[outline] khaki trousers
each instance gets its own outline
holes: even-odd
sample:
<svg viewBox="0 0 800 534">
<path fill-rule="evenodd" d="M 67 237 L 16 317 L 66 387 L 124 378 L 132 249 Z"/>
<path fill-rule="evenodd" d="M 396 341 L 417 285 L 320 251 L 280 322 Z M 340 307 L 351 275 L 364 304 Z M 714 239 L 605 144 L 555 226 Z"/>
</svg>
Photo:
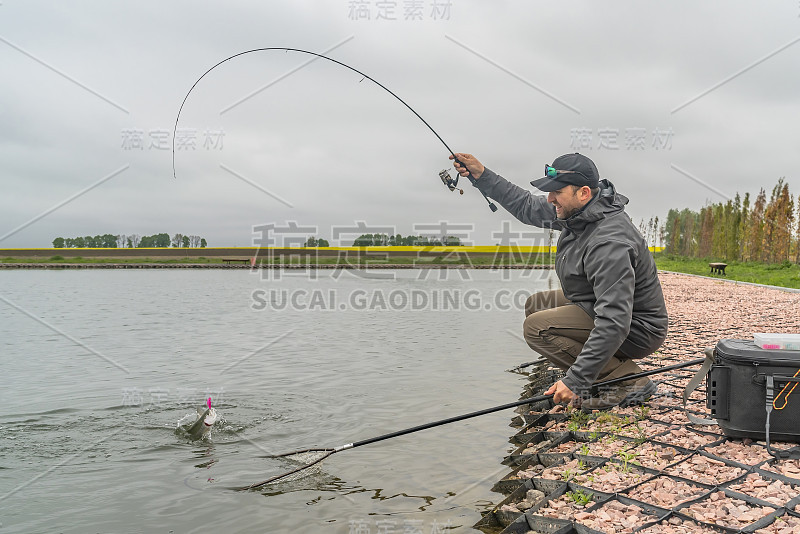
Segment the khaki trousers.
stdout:
<svg viewBox="0 0 800 534">
<path fill-rule="evenodd" d="M 529 346 L 557 367 L 566 371 L 577 359 L 594 326 L 593 320 L 583 309 L 567 300 L 561 289 L 534 293 L 527 301 L 525 307 L 526 318 L 523 327 L 524 337 Z M 624 342 L 619 350 L 611 357 L 595 381 L 597 382 L 616 378 L 643 371 L 631 358 L 645 356 Z"/>
</svg>

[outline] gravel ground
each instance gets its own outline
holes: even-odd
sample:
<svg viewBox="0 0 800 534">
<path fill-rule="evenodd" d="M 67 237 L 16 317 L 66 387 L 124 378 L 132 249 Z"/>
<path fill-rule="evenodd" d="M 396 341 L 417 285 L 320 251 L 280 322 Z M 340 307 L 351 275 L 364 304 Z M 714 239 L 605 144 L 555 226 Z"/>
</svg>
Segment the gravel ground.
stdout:
<svg viewBox="0 0 800 534">
<path fill-rule="evenodd" d="M 779 462 L 766 464 L 760 467 L 764 470 L 781 474 L 794 479 L 800 480 L 800 460 L 784 460 Z"/>
<path fill-rule="evenodd" d="M 728 486 L 728 489 L 734 490 L 777 506 L 782 506 L 800 493 L 798 486 L 786 483 L 779 480 L 773 480 L 767 479 L 756 473 L 751 473 L 740 483 Z"/>
<path fill-rule="evenodd" d="M 706 526 L 676 517 L 672 517 L 664 521 L 640 531 L 643 534 L 708 534 L 715 531 L 709 530 Z"/>
<path fill-rule="evenodd" d="M 589 500 L 584 504 L 580 504 L 574 501 L 579 497 L 574 495 L 571 491 L 557 498 L 552 500 L 544 506 L 537 510 L 536 514 L 559 519 L 575 519 L 576 514 L 581 514 L 582 518 L 586 510 L 596 504 L 594 500 Z M 585 494 L 586 498 L 592 499 L 593 494 L 590 492 Z"/>
<path fill-rule="evenodd" d="M 708 448 L 707 447 L 706 451 L 716 456 L 740 463 L 741 464 L 751 466 L 760 464 L 772 458 L 765 447 L 759 446 L 754 444 L 749 440 L 729 440 L 717 446 Z"/>
<path fill-rule="evenodd" d="M 641 466 L 659 471 L 664 469 L 670 465 L 680 461 L 686 458 L 687 454 L 679 452 L 673 447 L 661 445 L 646 442 L 639 446 L 626 452 L 636 454 L 635 461 Z"/>
<path fill-rule="evenodd" d="M 666 476 L 660 476 L 637 486 L 626 493 L 627 496 L 642 502 L 651 503 L 662 508 L 672 508 L 680 504 L 696 498 L 708 492 L 705 488 Z"/>
<path fill-rule="evenodd" d="M 685 482 L 663 482 L 670 474 L 714 487 L 732 481 L 731 489 L 766 501 L 779 508 L 800 491 L 800 461 L 794 460 L 769 463 L 763 444 L 741 439 L 725 439 L 720 427 L 692 425 L 682 412 L 682 388 L 694 373 L 695 368 L 652 377 L 660 384 L 658 394 L 649 401 L 650 413 L 637 425 L 621 426 L 605 417 L 601 424 L 586 423 L 581 430 L 611 432 L 612 436 L 604 438 L 606 444 L 615 444 L 607 449 L 636 451 L 636 459 L 664 475 L 638 487 L 629 496 L 648 504 L 667 508 L 678 506 L 700 490 Z M 800 294 L 759 287 L 669 273 L 659 273 L 670 318 L 670 333 L 658 353 L 642 361 L 641 368 L 652 369 L 668 364 L 704 357 L 703 349 L 725 338 L 751 339 L 755 332 L 800 333 Z M 736 528 L 746 527 L 774 510 L 729 497 L 716 489 L 698 501 L 683 505 L 682 512 L 702 522 Z M 649 478 L 638 473 L 635 464 L 624 470 L 615 465 L 582 474 L 573 462 L 547 470 L 550 478 L 563 478 L 568 464 L 576 482 L 599 490 L 614 491 Z M 605 532 L 623 532 L 643 523 L 647 514 L 614 501 L 592 512 L 570 509 L 571 519 Z M 649 534 L 709 532 L 706 527 L 674 517 L 645 530 Z M 795 517 L 785 516 L 758 533 L 800 533 L 800 524 Z M 776 483 L 752 471 L 755 467 L 798 479 L 798 484 Z M 705 415 L 705 392 L 702 386 L 693 395 L 688 409 Z M 630 448 L 615 439 L 613 434 L 648 440 Z M 631 409 L 609 411 L 620 418 L 632 415 Z M 548 512 L 570 505 L 563 497 Z M 725 464 L 721 459 L 749 466 L 747 470 Z M 594 452 L 603 446 L 591 443 L 587 447 Z M 693 451 L 688 456 L 669 446 Z M 702 450 L 714 457 L 697 454 Z"/>
<path fill-rule="evenodd" d="M 608 532 L 624 534 L 631 533 L 634 529 L 657 519 L 657 517 L 646 512 L 634 505 L 626 505 L 617 501 L 610 501 L 595 510 L 591 512 L 580 512 L 575 515 L 575 520 L 580 523 L 590 528 L 604 532 Z"/>
<path fill-rule="evenodd" d="M 684 462 L 668 467 L 665 471 L 666 474 L 677 476 L 697 482 L 709 485 L 717 485 L 734 480 L 746 474 L 745 470 L 734 466 L 730 466 L 718 460 L 699 455 L 694 455 Z"/>
<path fill-rule="evenodd" d="M 602 467 L 592 471 L 587 474 L 579 474 L 574 476 L 574 482 L 581 485 L 594 490 L 610 493 L 618 492 L 642 481 L 651 476 L 634 465 L 628 464 L 619 464 L 609 462 Z"/>
<path fill-rule="evenodd" d="M 785 516 L 779 517 L 771 524 L 767 527 L 755 531 L 755 534 L 797 534 L 800 530 L 800 518 L 786 515 Z"/>
<path fill-rule="evenodd" d="M 580 445 L 576 452 L 588 456 L 604 457 L 609 458 L 614 456 L 619 452 L 630 448 L 634 445 L 633 442 L 619 439 L 612 436 L 606 436 L 597 440 L 597 441 Z"/>
<path fill-rule="evenodd" d="M 710 494 L 709 498 L 696 502 L 681 510 L 681 512 L 699 521 L 731 528 L 742 528 L 760 519 L 766 515 L 775 511 L 773 508 L 754 505 L 749 504 L 743 500 L 727 497 L 721 490 Z"/>
</svg>

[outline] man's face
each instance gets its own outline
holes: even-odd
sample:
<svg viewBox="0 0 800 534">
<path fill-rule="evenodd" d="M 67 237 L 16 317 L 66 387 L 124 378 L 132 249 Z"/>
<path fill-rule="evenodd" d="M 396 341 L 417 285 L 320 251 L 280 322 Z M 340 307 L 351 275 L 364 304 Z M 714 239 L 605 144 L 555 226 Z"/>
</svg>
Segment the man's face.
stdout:
<svg viewBox="0 0 800 534">
<path fill-rule="evenodd" d="M 581 188 L 568 185 L 558 190 L 548 193 L 548 202 L 554 205 L 556 209 L 556 214 L 558 219 L 567 219 L 581 209 L 586 202 L 580 199 Z"/>
</svg>

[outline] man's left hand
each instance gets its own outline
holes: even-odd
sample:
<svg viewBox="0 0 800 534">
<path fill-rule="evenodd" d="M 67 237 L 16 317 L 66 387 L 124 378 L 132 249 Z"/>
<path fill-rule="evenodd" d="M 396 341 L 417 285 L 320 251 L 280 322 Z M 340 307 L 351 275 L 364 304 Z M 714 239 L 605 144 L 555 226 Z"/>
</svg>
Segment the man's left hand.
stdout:
<svg viewBox="0 0 800 534">
<path fill-rule="evenodd" d="M 571 403 L 578 396 L 570 390 L 560 379 L 559 381 L 552 385 L 545 393 L 547 395 L 553 394 L 553 402 L 557 404 L 565 403 L 567 402 Z"/>
</svg>

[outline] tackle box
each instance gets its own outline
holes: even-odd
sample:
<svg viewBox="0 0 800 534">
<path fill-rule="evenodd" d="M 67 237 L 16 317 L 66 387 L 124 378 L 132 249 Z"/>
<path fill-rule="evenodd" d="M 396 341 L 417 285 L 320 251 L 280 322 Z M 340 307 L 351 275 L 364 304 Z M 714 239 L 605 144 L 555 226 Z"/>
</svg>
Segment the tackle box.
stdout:
<svg viewBox="0 0 800 534">
<path fill-rule="evenodd" d="M 761 440 L 800 442 L 800 351 L 763 349 L 752 340 L 722 339 L 714 346 L 713 363 L 707 377 L 707 407 L 725 434 L 731 437 Z M 768 411 L 769 415 L 769 436 L 767 436 Z"/>
</svg>

